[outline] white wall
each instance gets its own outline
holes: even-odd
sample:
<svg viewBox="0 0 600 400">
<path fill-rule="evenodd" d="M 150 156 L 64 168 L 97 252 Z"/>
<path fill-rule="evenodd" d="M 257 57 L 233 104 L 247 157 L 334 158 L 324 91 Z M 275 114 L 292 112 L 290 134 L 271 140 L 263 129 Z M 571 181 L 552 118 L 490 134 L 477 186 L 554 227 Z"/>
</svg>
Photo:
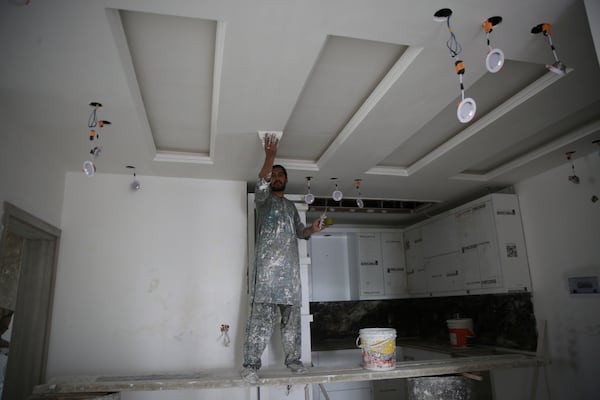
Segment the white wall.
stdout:
<svg viewBox="0 0 600 400">
<path fill-rule="evenodd" d="M 0 114 L 2 124 L 0 138 L 0 219 L 3 212 L 2 205 L 4 200 L 59 228 L 63 200 L 64 184 L 64 167 L 61 161 L 48 151 L 39 135 L 43 135 L 43 132 L 31 133 L 10 125 L 10 119 L 2 118 L 3 109 Z"/>
<path fill-rule="evenodd" d="M 92 178 L 76 173 L 67 173 L 62 221 L 63 232 L 58 266 L 47 377 L 71 375 L 155 373 L 168 372 L 186 373 L 209 368 L 241 368 L 242 345 L 246 316 L 246 183 L 241 182 L 137 176 L 143 185 L 141 192 L 129 190 L 130 176 L 98 174 Z M 123 399 L 248 398 L 247 388 L 197 391 L 124 393 Z M 229 324 L 232 343 L 227 348 L 218 340 L 221 324 Z"/>
<path fill-rule="evenodd" d="M 590 198 L 594 195 L 600 197 L 600 156 L 596 153 L 575 160 L 575 169 L 582 182 L 577 186 L 566 179 L 572 173 L 568 163 L 519 183 L 515 188 L 519 196 L 532 278 L 534 311 L 537 319 L 547 319 L 547 351 L 553 362 L 547 369 L 548 385 L 551 397 L 547 395 L 543 373 L 540 378 L 540 393 L 537 399 L 597 399 L 600 393 L 600 382 L 597 371 L 600 358 L 600 295 L 579 296 L 569 295 L 566 276 L 579 273 L 600 275 L 600 201 L 593 203 Z"/>
</svg>

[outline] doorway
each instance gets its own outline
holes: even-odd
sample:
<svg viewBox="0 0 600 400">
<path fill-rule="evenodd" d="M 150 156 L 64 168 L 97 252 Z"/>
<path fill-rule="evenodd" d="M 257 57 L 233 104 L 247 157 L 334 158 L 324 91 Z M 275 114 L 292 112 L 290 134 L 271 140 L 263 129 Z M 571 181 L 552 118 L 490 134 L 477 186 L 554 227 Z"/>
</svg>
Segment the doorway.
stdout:
<svg viewBox="0 0 600 400">
<path fill-rule="evenodd" d="M 2 325 L 7 332 L 2 332 L 6 338 L 2 350 L 7 352 L 6 368 L 4 378 L 2 396 L 2 400 L 26 400 L 31 394 L 34 386 L 44 382 L 46 371 L 48 345 L 58 250 L 61 230 L 7 202 L 4 202 L 0 230 L 0 310 L 3 318 Z"/>
</svg>

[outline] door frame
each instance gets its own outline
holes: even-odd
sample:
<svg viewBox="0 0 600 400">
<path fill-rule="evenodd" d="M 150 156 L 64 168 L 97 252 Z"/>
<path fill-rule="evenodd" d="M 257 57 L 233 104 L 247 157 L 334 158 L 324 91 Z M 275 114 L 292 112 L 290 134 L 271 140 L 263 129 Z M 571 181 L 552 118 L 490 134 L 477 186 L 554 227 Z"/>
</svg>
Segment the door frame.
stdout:
<svg viewBox="0 0 600 400">
<path fill-rule="evenodd" d="M 5 237 L 9 232 L 23 238 L 23 245 L 16 303 L 6 371 L 2 399 L 25 400 L 32 392 L 34 386 L 44 382 L 46 373 L 49 339 L 59 246 L 61 230 L 6 201 L 3 204 L 3 210 L 0 227 L 0 256 L 4 249 Z"/>
</svg>

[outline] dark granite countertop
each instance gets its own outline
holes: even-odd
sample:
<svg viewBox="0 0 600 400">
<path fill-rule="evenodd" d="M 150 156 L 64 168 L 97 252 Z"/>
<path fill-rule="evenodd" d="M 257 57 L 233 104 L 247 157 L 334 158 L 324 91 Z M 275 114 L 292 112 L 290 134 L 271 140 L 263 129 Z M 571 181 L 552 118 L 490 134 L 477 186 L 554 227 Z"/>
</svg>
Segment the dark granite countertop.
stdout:
<svg viewBox="0 0 600 400">
<path fill-rule="evenodd" d="M 464 348 L 455 348 L 447 341 L 443 341 L 438 338 L 404 337 L 398 337 L 396 340 L 396 347 L 408 347 L 437 352 L 451 355 L 455 357 L 467 357 L 485 355 L 505 354 L 516 353 L 525 353 L 533 355 L 533 353 L 524 351 L 500 348 L 484 345 L 474 344 Z M 357 337 L 341 337 L 333 339 L 323 339 L 312 344 L 312 351 L 327 351 L 351 349 L 358 349 L 356 342 Z"/>
</svg>

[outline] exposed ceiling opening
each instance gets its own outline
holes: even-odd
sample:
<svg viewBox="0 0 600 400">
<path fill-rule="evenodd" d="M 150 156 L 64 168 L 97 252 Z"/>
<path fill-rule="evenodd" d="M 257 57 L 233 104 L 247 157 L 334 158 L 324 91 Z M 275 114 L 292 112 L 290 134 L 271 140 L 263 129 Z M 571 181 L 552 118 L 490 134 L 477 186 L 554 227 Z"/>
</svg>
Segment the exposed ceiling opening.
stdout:
<svg viewBox="0 0 600 400">
<path fill-rule="evenodd" d="M 315 197 L 314 202 L 308 206 L 308 211 L 313 212 L 317 211 L 320 212 L 334 213 L 346 212 L 355 213 L 406 214 L 413 214 L 423 212 L 436 203 L 432 202 L 404 200 L 371 199 L 363 198 L 344 198 L 340 201 L 336 201 L 329 197 Z M 362 202 L 362 207 L 356 202 L 360 199 Z"/>
</svg>

